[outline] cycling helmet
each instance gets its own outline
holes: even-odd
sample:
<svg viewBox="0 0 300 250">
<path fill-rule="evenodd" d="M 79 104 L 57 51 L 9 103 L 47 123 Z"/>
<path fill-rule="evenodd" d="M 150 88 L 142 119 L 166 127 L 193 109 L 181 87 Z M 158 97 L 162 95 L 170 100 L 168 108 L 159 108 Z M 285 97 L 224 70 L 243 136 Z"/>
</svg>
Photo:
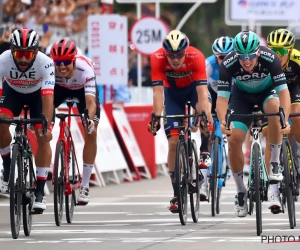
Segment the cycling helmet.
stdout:
<svg viewBox="0 0 300 250">
<path fill-rule="evenodd" d="M 75 41 L 72 40 L 68 38 L 63 38 L 52 45 L 50 52 L 51 57 L 54 61 L 57 60 L 74 60 L 76 55 L 77 55 L 77 50 Z"/>
<path fill-rule="evenodd" d="M 39 44 L 39 36 L 34 30 L 27 28 L 16 28 L 12 33 L 10 39 L 10 44 L 13 49 L 21 49 L 27 50 L 34 49 L 38 48 Z"/>
<path fill-rule="evenodd" d="M 269 47 L 282 47 L 286 49 L 293 48 L 295 43 L 295 38 L 293 34 L 293 33 L 286 29 L 278 29 L 273 31 L 268 35 L 267 39 L 267 43 Z"/>
<path fill-rule="evenodd" d="M 235 36 L 234 41 L 234 50 L 239 54 L 249 54 L 254 53 L 258 50 L 260 45 L 260 41 L 258 35 L 251 31 L 242 31 Z"/>
<path fill-rule="evenodd" d="M 226 36 L 221 36 L 223 37 L 218 38 L 213 42 L 212 46 L 212 50 L 215 56 L 222 55 L 226 55 L 234 49 L 233 47 L 233 43 L 234 39 L 230 37 Z"/>
<path fill-rule="evenodd" d="M 182 52 L 186 50 L 189 46 L 189 41 L 186 35 L 178 30 L 173 30 L 164 38 L 163 43 L 163 47 L 165 50 L 166 51 L 171 53 L 178 52 Z"/>
</svg>

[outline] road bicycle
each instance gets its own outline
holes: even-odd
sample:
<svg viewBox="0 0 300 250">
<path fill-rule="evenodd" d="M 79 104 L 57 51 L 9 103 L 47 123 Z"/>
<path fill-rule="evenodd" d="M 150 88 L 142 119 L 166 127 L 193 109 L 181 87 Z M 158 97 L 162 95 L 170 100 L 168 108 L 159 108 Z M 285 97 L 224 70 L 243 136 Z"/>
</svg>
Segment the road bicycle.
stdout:
<svg viewBox="0 0 300 250">
<path fill-rule="evenodd" d="M 53 168 L 52 183 L 54 186 L 54 208 L 55 222 L 57 226 L 60 226 L 62 220 L 64 204 L 64 197 L 65 199 L 65 207 L 66 219 L 68 223 L 72 223 L 74 211 L 76 205 L 85 205 L 77 202 L 75 190 L 79 188 L 82 182 L 82 179 L 75 151 L 75 145 L 72 137 L 71 128 L 71 117 L 82 117 L 88 125 L 88 110 L 84 109 L 84 114 L 71 114 L 71 110 L 74 104 L 80 101 L 76 98 L 67 98 L 65 101 L 68 107 L 68 113 L 61 113 L 54 115 L 60 120 L 59 124 L 60 130 L 58 139 L 56 144 L 55 157 Z"/>
<path fill-rule="evenodd" d="M 211 152 L 212 162 L 208 170 L 208 174 L 209 192 L 208 197 L 211 197 L 211 212 L 212 216 L 220 213 L 220 204 L 222 188 L 226 186 L 226 180 L 229 179 L 230 173 L 229 165 L 228 161 L 228 157 L 225 144 L 228 142 L 224 141 L 224 137 L 221 131 L 220 124 L 216 114 L 212 114 L 214 123 L 214 131 L 212 134 L 212 148 Z"/>
<path fill-rule="evenodd" d="M 44 136 L 47 132 L 47 127 L 48 123 L 44 114 L 41 114 L 41 118 L 28 119 L 29 106 L 23 106 L 24 114 L 24 119 L 18 117 L 10 118 L 0 118 L 0 123 L 16 125 L 15 132 L 13 139 L 12 148 L 11 164 L 10 169 L 9 184 L 10 208 L 10 222 L 12 238 L 17 239 L 18 238 L 21 226 L 21 213 L 23 218 L 23 229 L 26 236 L 30 235 L 32 227 L 32 214 L 40 214 L 44 212 L 41 210 L 32 210 L 33 204 L 35 198 L 34 191 L 35 193 L 36 178 L 35 171 L 33 167 L 33 155 L 27 134 L 27 124 L 42 124 L 42 131 Z"/>
<path fill-rule="evenodd" d="M 249 201 L 249 205 L 248 214 L 253 215 L 254 205 L 255 202 L 256 214 L 256 226 L 257 236 L 260 236 L 262 232 L 262 202 L 268 200 L 268 187 L 270 183 L 262 151 L 260 136 L 259 136 L 262 130 L 259 121 L 265 117 L 274 116 L 279 116 L 280 120 L 281 127 L 285 128 L 284 112 L 282 107 L 279 107 L 279 112 L 275 113 L 264 114 L 256 112 L 254 112 L 251 114 L 235 114 L 233 109 L 228 109 L 226 115 L 226 128 L 228 131 L 231 121 L 231 117 L 251 118 L 253 122 L 250 131 L 253 139 L 251 145 L 250 164 L 247 189 L 247 197 Z"/>
<path fill-rule="evenodd" d="M 175 170 L 174 174 L 178 205 L 178 210 L 173 213 L 179 213 L 180 223 L 185 226 L 187 220 L 188 193 L 190 197 L 191 214 L 194 223 L 198 222 L 200 207 L 200 182 L 204 179 L 198 165 L 198 161 L 197 146 L 195 140 L 191 140 L 191 134 L 190 119 L 194 117 L 194 126 L 196 126 L 200 116 L 205 124 L 203 129 L 207 129 L 207 118 L 204 111 L 200 114 L 191 115 L 190 113 L 191 107 L 190 102 L 187 102 L 188 115 L 172 115 L 156 116 L 153 112 L 152 116 L 151 129 L 153 133 L 153 126 L 156 121 L 161 118 L 165 119 L 174 118 L 178 120 L 179 140 L 176 147 Z"/>
</svg>

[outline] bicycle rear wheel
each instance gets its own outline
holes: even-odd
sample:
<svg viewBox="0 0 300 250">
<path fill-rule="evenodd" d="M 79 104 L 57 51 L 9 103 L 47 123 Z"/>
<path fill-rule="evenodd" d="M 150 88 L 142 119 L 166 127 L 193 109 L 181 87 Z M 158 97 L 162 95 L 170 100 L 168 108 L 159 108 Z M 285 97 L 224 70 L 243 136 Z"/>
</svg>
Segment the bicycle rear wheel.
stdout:
<svg viewBox="0 0 300 250">
<path fill-rule="evenodd" d="M 71 194 L 69 195 L 65 195 L 65 205 L 66 219 L 68 223 L 72 223 L 74 211 L 76 200 L 75 194 L 75 190 L 73 189 Z M 76 176 L 77 168 L 75 158 L 75 154 L 74 150 L 73 141 L 70 145 L 70 154 L 69 161 L 70 159 L 69 170 L 69 181 L 71 185 L 76 183 L 77 181 L 77 174 Z M 71 165 L 71 170 L 70 168 Z"/>
<path fill-rule="evenodd" d="M 254 174 L 255 192 L 255 196 L 256 218 L 256 222 L 257 236 L 260 236 L 262 232 L 262 213 L 261 194 L 260 188 L 262 182 L 260 173 L 259 154 L 260 154 L 259 147 L 257 143 L 256 142 L 253 146 L 253 152 L 254 166 L 253 164 L 254 170 Z"/>
<path fill-rule="evenodd" d="M 24 175 L 24 185 L 26 188 L 26 192 L 23 196 L 23 225 L 24 235 L 29 236 L 31 232 L 32 226 L 32 209 L 34 198 L 33 193 L 34 195 L 34 187 L 35 175 L 33 167 L 32 157 L 30 155 L 27 159 L 28 167 L 27 166 L 28 172 L 25 177 L 25 173 Z M 27 178 L 27 174 L 28 176 L 28 181 Z"/>
<path fill-rule="evenodd" d="M 63 141 L 58 141 L 56 148 L 55 158 L 54 169 L 54 207 L 55 221 L 57 226 L 60 226 L 63 214 L 64 193 L 65 185 L 65 170 L 64 149 L 64 145 Z"/>
<path fill-rule="evenodd" d="M 217 179 L 218 181 L 217 177 L 219 166 L 219 154 L 220 154 L 219 150 L 220 144 L 219 137 L 215 137 L 214 142 L 214 156 L 213 161 L 212 172 L 210 178 L 210 185 L 211 203 L 211 213 L 213 217 L 214 217 L 216 213 L 217 201 Z"/>
<path fill-rule="evenodd" d="M 197 152 L 197 148 L 195 140 L 192 140 L 191 143 L 189 150 L 191 150 L 190 153 L 189 158 L 190 176 L 190 180 L 191 182 L 195 180 L 196 180 L 194 184 L 194 188 L 193 192 L 190 192 L 190 199 L 191 213 L 193 220 L 194 224 L 198 222 L 200 206 L 200 195 L 199 178 L 198 159 Z"/>
<path fill-rule="evenodd" d="M 15 239 L 17 239 L 19 235 L 21 223 L 21 217 L 22 195 L 23 184 L 22 171 L 22 158 L 19 150 L 19 146 L 18 144 L 14 144 L 13 146 L 11 164 L 10 177 L 9 181 L 10 203 L 10 221 L 12 237 Z M 17 171 L 17 176 L 16 174 Z"/>
<path fill-rule="evenodd" d="M 175 170 L 175 180 L 176 190 L 178 202 L 178 211 L 180 219 L 182 225 L 185 225 L 187 221 L 187 201 L 188 203 L 187 196 L 188 191 L 187 180 L 187 157 L 185 145 L 185 142 L 181 141 L 180 140 L 177 144 L 176 149 Z"/>
<path fill-rule="evenodd" d="M 291 150 L 289 146 L 287 141 L 284 138 L 282 145 L 281 154 L 282 152 L 282 161 L 284 169 L 283 168 L 284 179 L 284 183 L 285 189 L 284 187 L 284 192 L 286 199 L 287 204 L 288 212 L 290 227 L 292 229 L 294 229 L 295 224 L 296 220 L 295 215 L 295 203 L 293 194 L 294 184 L 294 183 L 291 177 L 291 172 L 293 172 L 293 165 L 291 155 Z"/>
</svg>

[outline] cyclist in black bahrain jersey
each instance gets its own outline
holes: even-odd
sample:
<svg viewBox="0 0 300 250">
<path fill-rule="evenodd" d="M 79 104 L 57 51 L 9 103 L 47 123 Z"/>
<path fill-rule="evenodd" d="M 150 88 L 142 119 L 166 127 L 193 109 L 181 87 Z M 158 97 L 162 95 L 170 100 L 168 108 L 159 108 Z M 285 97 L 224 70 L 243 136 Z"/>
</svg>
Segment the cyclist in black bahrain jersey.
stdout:
<svg viewBox="0 0 300 250">
<path fill-rule="evenodd" d="M 282 134 L 286 134 L 290 132 L 290 127 L 287 121 L 289 116 L 291 103 L 285 77 L 279 59 L 274 52 L 266 47 L 260 45 L 259 38 L 254 32 L 248 31 L 243 31 L 236 35 L 234 42 L 234 51 L 227 55 L 220 66 L 220 72 L 218 84 L 218 88 L 217 111 L 218 117 L 221 122 L 221 129 L 224 134 L 231 135 L 228 139 L 229 149 L 229 161 L 231 169 L 237 188 L 237 193 L 235 203 L 235 212 L 238 217 L 245 217 L 248 213 L 246 188 L 243 181 L 243 175 L 244 157 L 242 147 L 246 134 L 251 123 L 251 119 L 233 118 L 231 126 L 229 131 L 225 129 L 225 116 L 228 105 L 228 101 L 231 93 L 230 107 L 235 113 L 242 114 L 250 114 L 253 110 L 253 106 L 256 105 L 265 113 L 273 113 L 278 112 L 280 104 L 283 108 L 286 115 L 286 129 L 280 129 L 279 118 L 275 116 L 268 118 L 269 128 L 269 137 L 271 152 L 270 162 L 266 164 L 269 175 L 269 179 L 275 182 L 283 179 L 279 164 L 279 160 L 282 138 Z M 270 209 L 276 207 L 281 208 L 281 204 L 279 199 L 278 184 L 271 184 L 269 193 Z M 231 85 L 232 77 L 236 79 L 231 91 Z"/>
</svg>

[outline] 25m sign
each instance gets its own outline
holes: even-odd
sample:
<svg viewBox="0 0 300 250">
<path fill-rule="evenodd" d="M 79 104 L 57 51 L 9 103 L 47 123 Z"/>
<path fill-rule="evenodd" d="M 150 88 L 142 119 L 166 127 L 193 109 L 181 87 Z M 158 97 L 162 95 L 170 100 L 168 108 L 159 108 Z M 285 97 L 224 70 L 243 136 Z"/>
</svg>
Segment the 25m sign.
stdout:
<svg viewBox="0 0 300 250">
<path fill-rule="evenodd" d="M 152 17 L 145 17 L 138 20 L 132 25 L 130 33 L 130 39 L 136 50 L 141 53 L 145 55 L 150 55 L 160 48 L 162 45 L 162 41 L 169 31 L 169 29 L 165 23 L 160 19 Z"/>
</svg>

